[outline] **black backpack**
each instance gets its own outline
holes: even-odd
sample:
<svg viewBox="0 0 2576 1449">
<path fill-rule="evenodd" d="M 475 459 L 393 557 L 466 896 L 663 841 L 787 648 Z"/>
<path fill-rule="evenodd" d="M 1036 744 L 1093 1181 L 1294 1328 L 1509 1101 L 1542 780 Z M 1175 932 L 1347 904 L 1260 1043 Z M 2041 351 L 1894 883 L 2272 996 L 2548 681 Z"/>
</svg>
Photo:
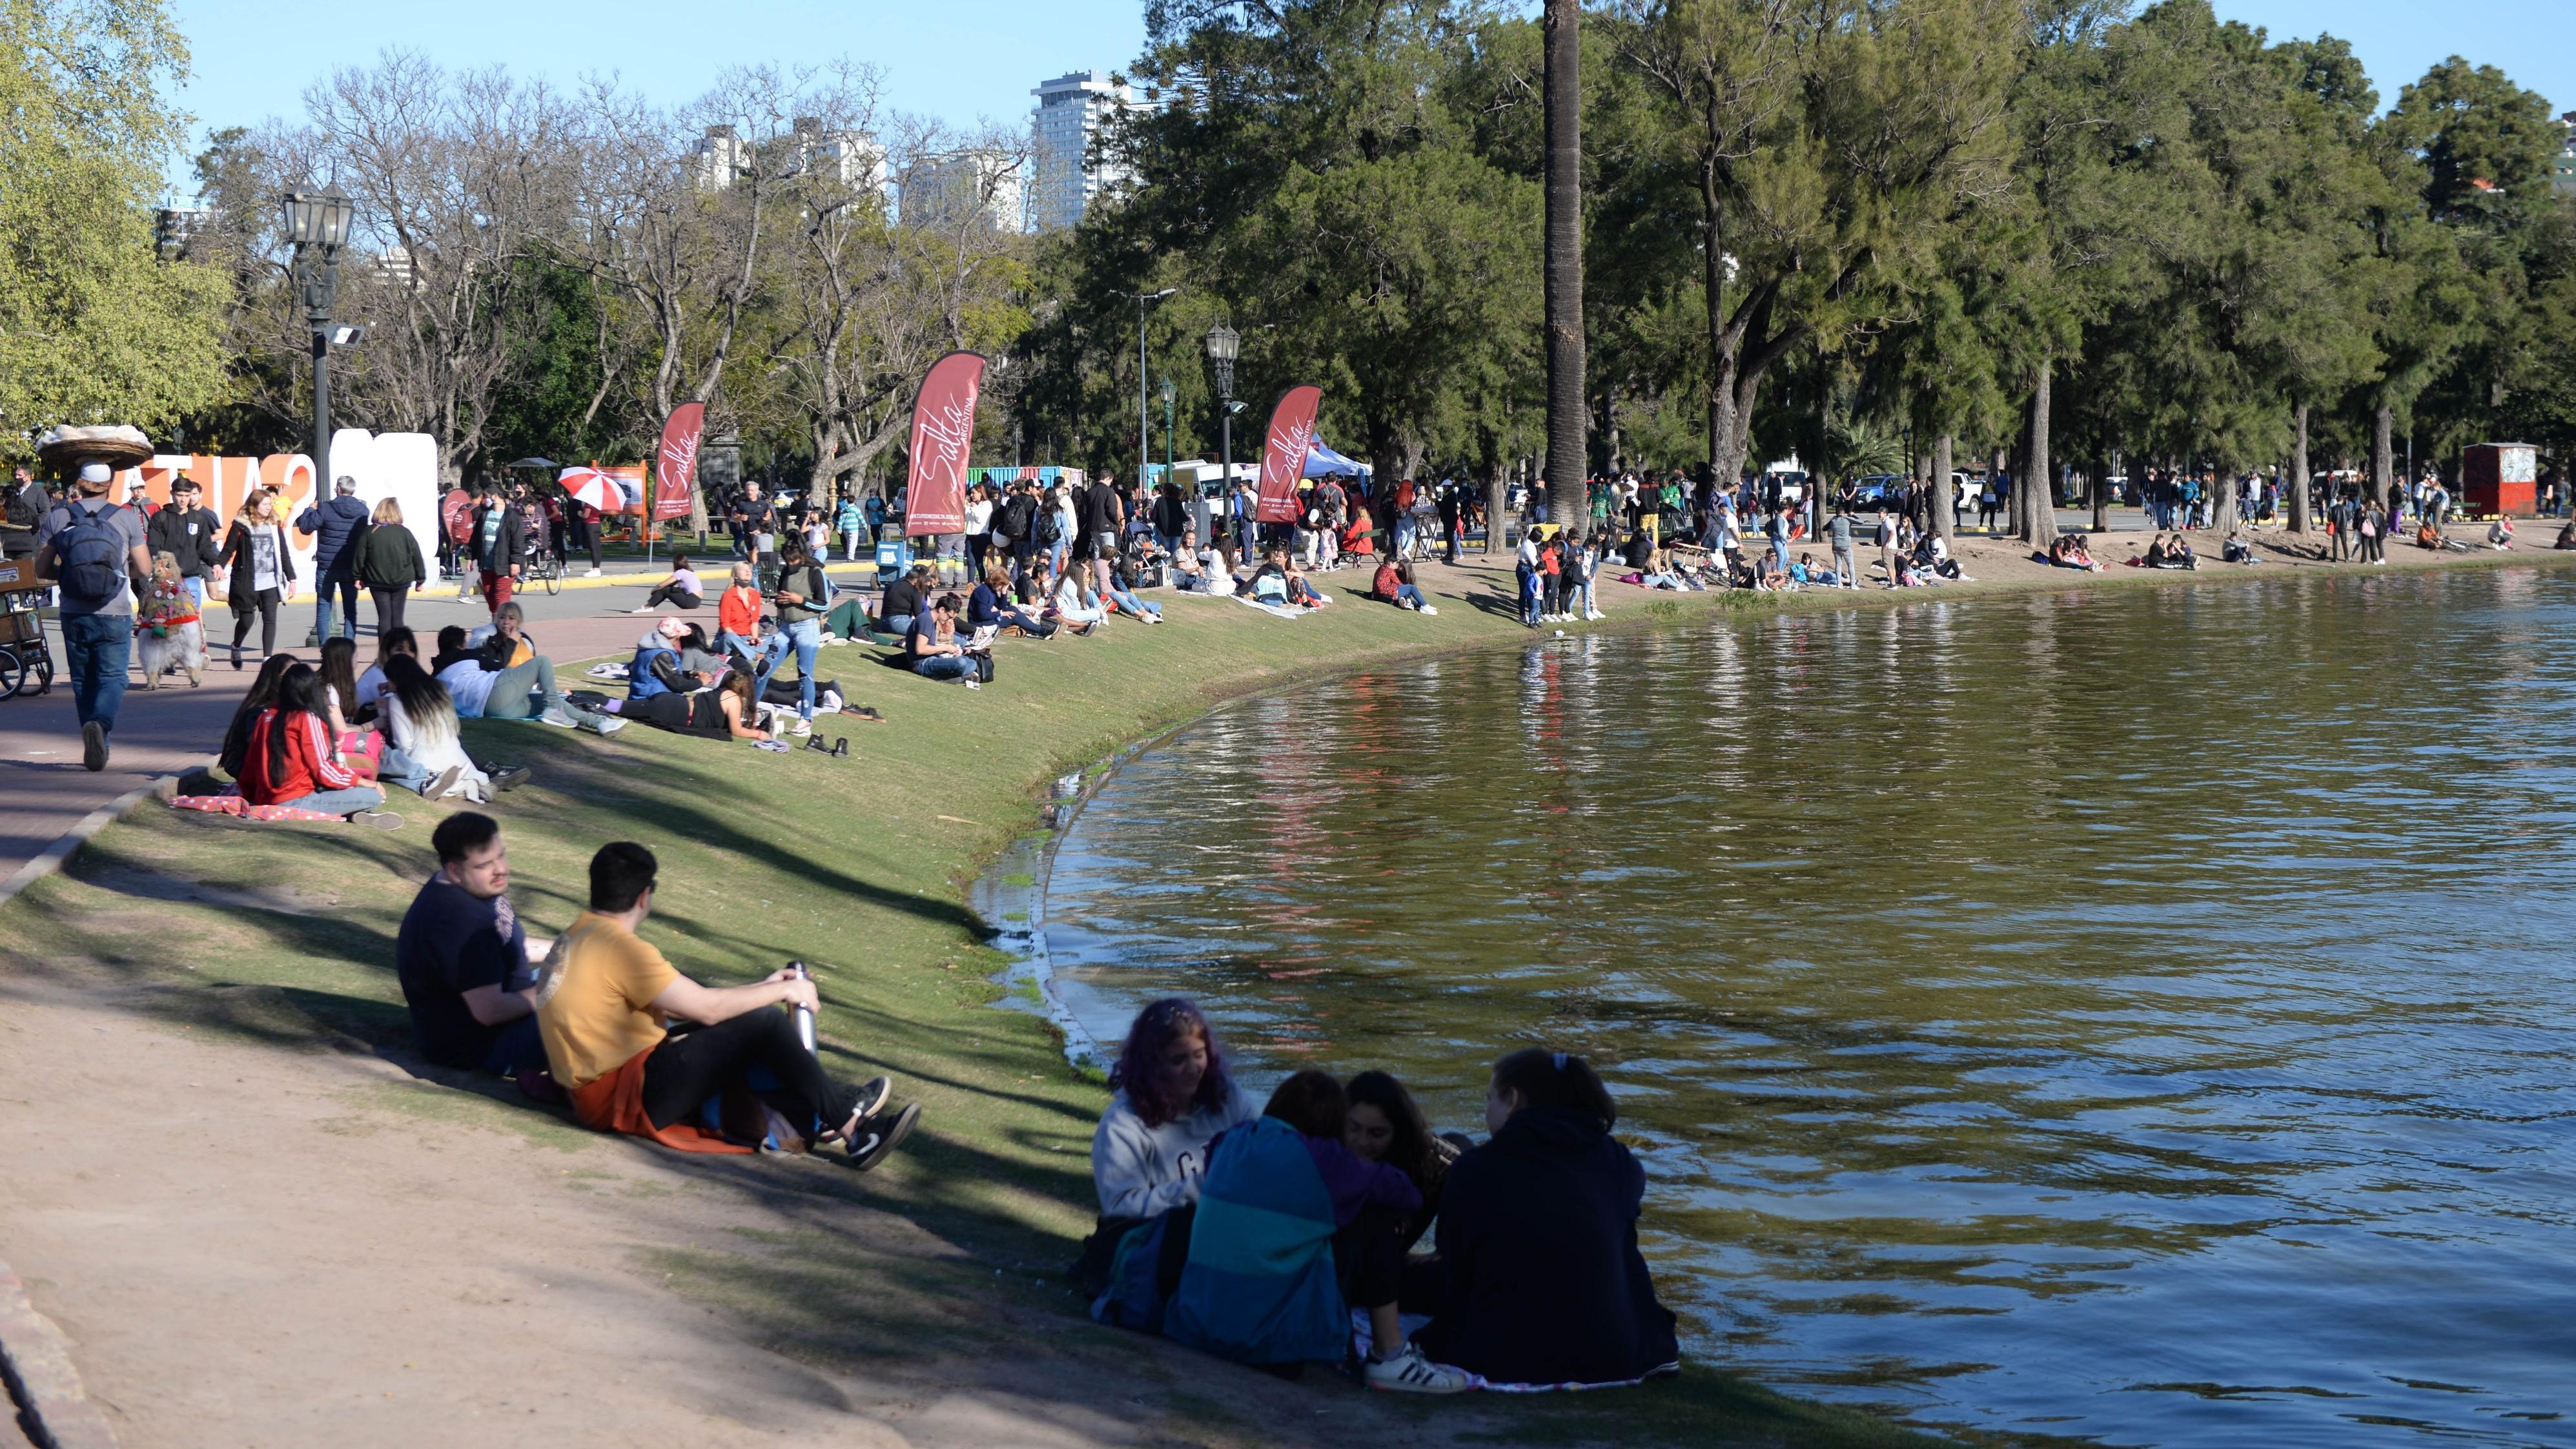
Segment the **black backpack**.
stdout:
<svg viewBox="0 0 2576 1449">
<path fill-rule="evenodd" d="M 1051 546 L 1062 540 L 1062 516 L 1060 510 L 1051 505 L 1039 510 L 1036 522 L 1036 539 L 1038 543 Z"/>
<path fill-rule="evenodd" d="M 997 532 L 1004 538 L 1015 541 L 1028 536 L 1035 504 L 1025 494 L 1012 496 L 1003 506 L 995 526 Z"/>
<path fill-rule="evenodd" d="M 130 543 L 114 521 L 124 508 L 111 503 L 91 511 L 73 503 L 64 505 L 71 515 L 71 522 L 54 535 L 55 571 L 66 600 L 95 610 L 113 603 L 125 591 Z"/>
</svg>

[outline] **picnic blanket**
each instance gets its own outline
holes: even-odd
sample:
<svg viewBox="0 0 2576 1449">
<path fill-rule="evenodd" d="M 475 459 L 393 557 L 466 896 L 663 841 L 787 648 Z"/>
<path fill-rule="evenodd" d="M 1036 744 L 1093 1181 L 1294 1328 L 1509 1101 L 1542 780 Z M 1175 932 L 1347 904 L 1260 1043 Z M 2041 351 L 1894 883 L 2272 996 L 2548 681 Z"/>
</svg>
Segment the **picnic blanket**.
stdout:
<svg viewBox="0 0 2576 1449">
<path fill-rule="evenodd" d="M 341 815 L 277 805 L 253 805 L 240 797 L 237 786 L 227 786 L 222 792 L 212 795 L 175 795 L 169 801 L 173 808 L 224 815 L 256 821 L 341 821 Z"/>
<path fill-rule="evenodd" d="M 1313 611 L 1308 608 L 1284 604 L 1274 604 L 1261 602 L 1248 595 L 1238 595 L 1235 600 L 1244 605 L 1279 618 L 1292 619 L 1300 618 Z"/>
</svg>

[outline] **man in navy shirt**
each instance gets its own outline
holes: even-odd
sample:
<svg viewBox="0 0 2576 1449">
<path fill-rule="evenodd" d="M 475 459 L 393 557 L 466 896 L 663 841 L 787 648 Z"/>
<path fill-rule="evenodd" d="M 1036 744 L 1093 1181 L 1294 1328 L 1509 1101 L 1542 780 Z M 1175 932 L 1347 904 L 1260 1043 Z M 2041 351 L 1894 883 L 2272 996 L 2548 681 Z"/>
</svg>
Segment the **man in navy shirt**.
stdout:
<svg viewBox="0 0 2576 1449">
<path fill-rule="evenodd" d="M 398 979 L 410 1008 L 421 1052 L 439 1065 L 507 1074 L 544 1069 L 547 1061 L 537 1026 L 527 936 L 506 895 L 510 873 L 497 821 L 476 812 L 461 812 L 441 822 L 431 837 L 440 870 L 422 888 L 400 926 L 396 947 Z"/>
</svg>

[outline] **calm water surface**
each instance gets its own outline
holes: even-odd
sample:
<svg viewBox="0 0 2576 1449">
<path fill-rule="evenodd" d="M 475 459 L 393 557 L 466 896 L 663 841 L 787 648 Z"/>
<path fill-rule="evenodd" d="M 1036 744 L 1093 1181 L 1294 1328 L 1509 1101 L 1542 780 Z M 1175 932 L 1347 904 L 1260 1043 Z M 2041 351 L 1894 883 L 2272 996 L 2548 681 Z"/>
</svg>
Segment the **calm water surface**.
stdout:
<svg viewBox="0 0 2576 1449">
<path fill-rule="evenodd" d="M 2518 571 L 2000 599 L 1750 622 L 1456 659 L 1229 707 L 1125 765 L 1068 830 L 1044 902 L 1045 936 L 1067 1007 L 1112 1041 L 1137 1000 L 1177 990 L 1201 997 L 1260 1085 L 1293 1066 L 1396 1069 L 1444 1125 L 1475 1126 L 1485 1065 L 1504 1048 L 1543 1040 L 1604 1063 L 1651 1178 L 1646 1249 L 1700 1356 L 1789 1389 L 1877 1405 L 1918 1422 L 2131 1445 L 2576 1444 L 2576 1009 L 2569 945 L 2576 922 L 2576 576 Z"/>
</svg>

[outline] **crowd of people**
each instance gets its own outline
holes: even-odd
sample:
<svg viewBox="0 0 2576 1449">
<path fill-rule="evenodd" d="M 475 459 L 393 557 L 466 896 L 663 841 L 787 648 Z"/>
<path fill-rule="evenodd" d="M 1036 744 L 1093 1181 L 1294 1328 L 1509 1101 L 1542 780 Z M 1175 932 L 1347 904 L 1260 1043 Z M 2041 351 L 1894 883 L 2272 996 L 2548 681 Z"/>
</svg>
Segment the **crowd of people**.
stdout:
<svg viewBox="0 0 2576 1449">
<path fill-rule="evenodd" d="M 1582 1056 L 1530 1047 L 1497 1061 L 1487 1084 L 1484 1142 L 1433 1132 L 1413 1098 L 1391 1074 L 1364 1070 L 1345 1082 L 1315 1069 L 1289 1074 L 1260 1105 L 1234 1078 L 1207 1017 L 1187 999 L 1152 1002 L 1136 1016 L 1109 1077 L 1114 1094 L 1094 1134 L 1091 1165 L 1101 1215 L 1072 1272 L 1098 1317 L 1265 1369 L 1342 1364 L 1373 1389 L 1446 1395 L 1481 1386 L 1548 1387 L 1631 1383 L 1678 1369 L 1674 1316 L 1660 1304 L 1637 1242 L 1645 1175 L 1612 1132 L 1618 1114 L 1606 1087 Z"/>
</svg>

